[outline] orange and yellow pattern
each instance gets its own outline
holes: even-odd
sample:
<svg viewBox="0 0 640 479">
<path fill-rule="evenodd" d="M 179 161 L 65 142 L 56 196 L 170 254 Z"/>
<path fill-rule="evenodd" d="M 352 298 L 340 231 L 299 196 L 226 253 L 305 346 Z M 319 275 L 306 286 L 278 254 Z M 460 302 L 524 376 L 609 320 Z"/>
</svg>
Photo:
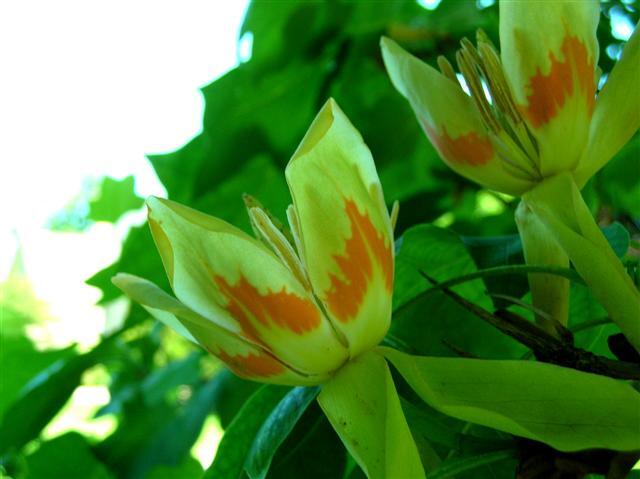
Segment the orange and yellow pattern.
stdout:
<svg viewBox="0 0 640 479">
<path fill-rule="evenodd" d="M 384 236 L 378 232 L 366 213 L 361 214 L 356 203 L 350 199 L 345 199 L 345 212 L 350 221 L 351 237 L 345 241 L 345 254 L 332 256 L 340 270 L 341 275 L 330 274 L 331 285 L 325 296 L 330 311 L 336 319 L 344 323 L 355 319 L 374 274 L 374 268 L 378 268 L 384 279 L 385 287 L 389 294 L 392 292 L 393 276 L 393 259 L 390 245 L 386 244 Z"/>
<path fill-rule="evenodd" d="M 489 163 L 495 154 L 493 146 L 489 139 L 480 137 L 478 133 L 473 131 L 452 138 L 447 131 L 446 126 L 442 125 L 442 133 L 438 133 L 425 119 L 421 123 L 428 137 L 443 158 L 455 164 L 474 166 L 480 166 Z"/>
<path fill-rule="evenodd" d="M 214 275 L 213 280 L 222 294 L 228 301 L 224 307 L 239 323 L 245 337 L 259 343 L 263 343 L 257 325 L 267 328 L 274 327 L 284 328 L 298 335 L 302 335 L 317 328 L 321 321 L 321 316 L 317 306 L 308 299 L 301 298 L 284 290 L 276 292 L 268 291 L 262 295 L 246 278 L 241 276 L 238 282 L 232 286 L 222 275 Z"/>
<path fill-rule="evenodd" d="M 140 278 L 124 275 L 115 278 L 114 283 L 158 319 L 170 325 L 190 340 L 198 343 L 240 376 L 266 382 L 294 385 L 308 385 L 323 383 L 348 361 L 378 344 L 386 332 L 390 321 L 393 280 L 393 245 L 389 214 L 384 205 L 380 186 L 372 159 L 360 136 L 331 99 L 318 115 L 297 155 L 305 155 L 304 166 L 291 189 L 293 193 L 319 181 L 312 171 L 320 169 L 341 180 L 332 180 L 315 189 L 315 202 L 295 202 L 291 208 L 292 234 L 286 236 L 258 202 L 249 207 L 249 215 L 258 238 L 253 238 L 224 221 L 170 201 L 157 198 L 148 198 L 150 227 L 176 298 L 171 297 L 152 284 Z M 318 272 L 317 265 L 332 267 L 333 277 L 324 277 L 330 284 L 329 289 L 318 287 L 311 277 Z M 313 248 L 304 247 L 303 239 L 314 239 Z M 295 154 L 291 163 L 302 165 Z M 299 212 L 304 212 L 304 221 L 298 221 Z M 349 331 L 341 330 L 339 325 L 348 325 Z M 353 190 L 345 189 L 344 185 L 357 187 Z"/>
<path fill-rule="evenodd" d="M 591 115 L 594 109 L 596 88 L 595 81 L 595 65 L 584 43 L 576 36 L 566 35 L 560 49 L 562 60 L 558 59 L 553 51 L 549 51 L 550 69 L 545 75 L 539 66 L 535 75 L 531 77 L 528 87 L 530 91 L 527 97 L 527 105 L 522 107 L 525 116 L 533 127 L 538 128 L 546 124 L 556 116 L 569 97 L 578 94 L 583 96 L 589 115 Z"/>
</svg>

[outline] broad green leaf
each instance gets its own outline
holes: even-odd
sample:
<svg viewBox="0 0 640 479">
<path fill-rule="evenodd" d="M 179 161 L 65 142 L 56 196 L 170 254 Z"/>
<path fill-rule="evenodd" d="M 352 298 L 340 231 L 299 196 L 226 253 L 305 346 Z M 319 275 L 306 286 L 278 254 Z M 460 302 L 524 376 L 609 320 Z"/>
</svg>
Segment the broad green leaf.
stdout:
<svg viewBox="0 0 640 479">
<path fill-rule="evenodd" d="M 412 356 L 386 348 L 380 349 L 412 387 L 428 404 L 444 413 L 457 418 L 546 443 L 560 451 L 574 451 L 592 448 L 604 448 L 627 451 L 640 448 L 640 393 L 624 382 L 606 377 L 544 363 L 525 361 L 422 357 Z"/>
<path fill-rule="evenodd" d="M 524 352 L 524 348 L 475 316 L 440 291 L 434 291 L 422 294 L 434 286 L 421 273 L 425 274 L 439 282 L 478 272 L 475 264 L 461 240 L 455 233 L 429 225 L 420 225 L 410 229 L 403 235 L 396 259 L 394 302 L 395 309 L 390 334 L 407 343 L 415 350 L 423 354 L 436 355 L 450 355 L 452 346 L 481 357 L 518 357 Z M 480 277 L 451 288 L 457 293 L 486 308 L 491 308 L 491 301 L 485 292 L 485 287 Z"/>
<path fill-rule="evenodd" d="M 197 383 L 200 373 L 199 361 L 202 357 L 202 351 L 194 351 L 184 358 L 172 362 L 161 368 L 153 370 L 142 382 L 141 389 L 145 402 L 150 405 L 156 404 L 164 400 L 168 392 L 180 385 Z"/>
<path fill-rule="evenodd" d="M 218 384 L 219 395 L 216 402 L 213 412 L 219 417 L 222 429 L 226 430 L 242 407 L 250 398 L 262 385 L 258 382 L 243 379 L 235 375 L 225 368 L 216 375 L 214 379 Z"/>
<path fill-rule="evenodd" d="M 459 237 L 455 233 L 430 225 L 419 225 L 404 233 L 396 261 L 396 270 L 394 304 L 396 309 L 424 290 L 429 289 L 430 284 L 419 272 L 425 273 L 439 282 L 476 271 L 476 266 Z M 467 299 L 485 307 L 489 305 L 490 301 L 484 293 L 484 286 L 480 279 L 454 288 L 456 292 Z"/>
<path fill-rule="evenodd" d="M 279 448 L 275 455 L 268 471 L 267 478 L 274 479 L 293 477 L 299 477 L 310 479 L 340 478 L 343 474 L 349 456 L 340 439 L 317 403 L 312 401 L 307 409 L 295 426 L 293 430 Z"/>
<path fill-rule="evenodd" d="M 478 267 L 483 269 L 487 268 L 517 264 L 524 264 L 524 258 L 521 240 L 519 234 L 499 236 L 463 236 L 462 239 Z M 521 297 L 529 290 L 528 281 L 525 275 L 506 275 L 497 277 L 488 277 L 483 280 L 490 292 L 515 297 Z M 504 299 L 494 299 L 494 306 L 499 307 L 509 306 Z"/>
<path fill-rule="evenodd" d="M 323 385 L 317 401 L 348 450 L 370 479 L 380 479 L 392 477 L 407 477 L 419 479 L 425 475 L 416 446 L 402 411 L 399 398 L 388 367 L 383 357 L 374 352 L 369 352 L 352 360 L 340 369 L 333 378 Z"/>
<path fill-rule="evenodd" d="M 510 448 L 509 450 L 485 453 L 476 455 L 457 457 L 445 461 L 435 470 L 428 474 L 426 479 L 448 479 L 462 473 L 468 473 L 482 467 L 502 461 L 509 460 L 514 464 L 516 461 L 516 451 Z"/>
<path fill-rule="evenodd" d="M 329 26 L 337 10 L 348 16 L 349 6 L 338 3 L 308 2 L 264 2 L 256 1 L 251 3 L 242 26 L 241 36 L 251 32 L 253 43 L 251 62 L 247 65 L 253 68 L 258 68 L 261 73 L 267 67 L 274 69 L 283 68 L 287 63 L 309 54 L 313 49 L 313 43 Z"/>
<path fill-rule="evenodd" d="M 200 463 L 196 459 L 189 455 L 182 463 L 176 466 L 172 466 L 160 465 L 153 468 L 146 477 L 145 479 L 200 479 L 204 471 Z"/>
<path fill-rule="evenodd" d="M 98 197 L 91 201 L 89 205 L 90 209 L 89 215 L 90 219 L 97 221 L 116 222 L 122 215 L 128 211 L 141 208 L 143 205 L 143 200 L 134 193 L 134 176 L 129 176 L 121 180 L 106 177 L 102 180 Z"/>
<path fill-rule="evenodd" d="M 26 337 L 0 334 L 0 362 L 2 369 L 0 384 L 0 419 L 6 408 L 12 404 L 19 396 L 22 389 L 33 377 L 59 360 L 67 360 L 76 354 L 73 347 L 60 350 L 47 350 L 41 351 L 37 350 Z"/>
<path fill-rule="evenodd" d="M 640 177 L 637 173 L 640 169 L 640 134 L 636 134 L 627 145 L 620 150 L 617 154 L 594 178 L 594 183 L 603 203 L 613 208 L 615 214 L 622 214 L 626 213 L 635 218 L 640 217 L 640 181 Z"/>
<path fill-rule="evenodd" d="M 286 394 L 289 389 L 281 386 L 265 385 L 253 394 L 240 410 L 227 429 L 219 446 L 213 463 L 202 479 L 238 479 L 242 474 L 245 462 L 257 433 L 275 408 Z"/>
<path fill-rule="evenodd" d="M 276 407 L 264 423 L 257 435 L 247 458 L 245 467 L 247 472 L 252 479 L 265 479 L 274 455 L 282 443 L 290 433 L 302 415 L 318 393 L 318 387 L 296 387 L 289 392 Z"/>
<path fill-rule="evenodd" d="M 218 384 L 214 381 L 210 381 L 193 389 L 192 396 L 184 406 L 177 411 L 178 413 L 159 430 L 145 441 L 140 441 L 143 446 L 135 456 L 130 469 L 129 477 L 145 478 L 147 474 L 155 465 L 179 466 L 189 455 L 189 451 L 199 436 L 204 422 L 216 399 Z"/>
<path fill-rule="evenodd" d="M 594 220 L 571 176 L 567 174 L 560 174 L 543 182 L 523 196 L 523 200 L 540 219 L 565 251 L 573 264 L 600 303 L 605 307 L 612 319 L 621 329 L 629 341 L 636 349 L 640 351 L 640 294 Z"/>
<path fill-rule="evenodd" d="M 12 404 L 7 408 L 0 424 L 0 458 L 9 452 L 19 450 L 29 441 L 36 438 L 44 427 L 49 423 L 65 404 L 80 382 L 83 373 L 103 358 L 103 354 L 111 345 L 111 340 L 103 340 L 98 346 L 88 353 L 67 359 L 61 359 L 34 377 L 26 385 Z"/>
<path fill-rule="evenodd" d="M 26 457 L 26 472 L 25 479 L 47 479 L 51 478 L 78 479 L 112 479 L 116 478 L 108 470 L 96 457 L 84 437 L 75 432 L 69 432 L 54 439 L 41 443 L 38 449 Z"/>
</svg>

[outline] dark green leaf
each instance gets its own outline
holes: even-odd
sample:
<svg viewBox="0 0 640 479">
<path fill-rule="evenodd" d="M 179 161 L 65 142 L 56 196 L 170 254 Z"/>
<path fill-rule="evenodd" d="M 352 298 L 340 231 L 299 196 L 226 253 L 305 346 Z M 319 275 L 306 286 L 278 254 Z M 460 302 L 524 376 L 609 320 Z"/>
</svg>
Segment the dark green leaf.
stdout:
<svg viewBox="0 0 640 479">
<path fill-rule="evenodd" d="M 513 449 L 508 450 L 493 452 L 469 456 L 457 457 L 444 462 L 434 471 L 426 475 L 427 479 L 447 479 L 458 475 L 462 473 L 468 473 L 486 465 L 507 460 L 515 465 L 517 456 Z"/>
<path fill-rule="evenodd" d="M 266 385 L 257 390 L 243 406 L 227 429 L 219 446 L 213 463 L 202 479 L 238 479 L 243 471 L 245 462 L 257 433 L 277 405 L 290 388 L 279 386 Z"/>
<path fill-rule="evenodd" d="M 246 462 L 246 471 L 252 479 L 265 479 L 274 455 L 282 443 L 287 437 L 309 405 L 317 396 L 319 389 L 315 388 L 296 387 L 286 395 L 263 424 L 256 437 Z"/>
<path fill-rule="evenodd" d="M 26 457 L 26 479 L 110 479 L 114 478 L 107 469 L 93 454 L 84 437 L 77 433 L 71 432 L 42 443 L 36 451 Z"/>
<path fill-rule="evenodd" d="M 79 384 L 83 373 L 102 359 L 102 355 L 110 346 L 111 342 L 107 340 L 100 343 L 95 349 L 88 353 L 67 360 L 61 359 L 37 375 L 27 384 L 18 397 L 7 409 L 0 424 L 0 458 L 11 451 L 16 451 L 23 447 L 26 443 L 38 436 L 40 432 L 61 409 Z"/>
</svg>

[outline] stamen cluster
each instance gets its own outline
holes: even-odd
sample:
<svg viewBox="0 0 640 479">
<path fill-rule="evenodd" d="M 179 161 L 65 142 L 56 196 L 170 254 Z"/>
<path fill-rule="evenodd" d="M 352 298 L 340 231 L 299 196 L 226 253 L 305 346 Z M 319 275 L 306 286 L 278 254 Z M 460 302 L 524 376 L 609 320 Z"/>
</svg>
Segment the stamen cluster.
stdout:
<svg viewBox="0 0 640 479">
<path fill-rule="evenodd" d="M 477 31 L 477 48 L 465 37 L 461 42 L 461 49 L 455 54 L 458 68 L 478 109 L 484 125 L 488 132 L 498 156 L 508 171 L 515 177 L 528 181 L 540 181 L 542 177 L 539 166 L 539 152 L 536 140 L 522 116 L 514 98 L 503 70 L 498 52 L 488 37 L 481 29 Z M 438 62 L 441 72 L 455 83 L 460 84 L 453 68 L 446 58 L 439 56 Z"/>
</svg>

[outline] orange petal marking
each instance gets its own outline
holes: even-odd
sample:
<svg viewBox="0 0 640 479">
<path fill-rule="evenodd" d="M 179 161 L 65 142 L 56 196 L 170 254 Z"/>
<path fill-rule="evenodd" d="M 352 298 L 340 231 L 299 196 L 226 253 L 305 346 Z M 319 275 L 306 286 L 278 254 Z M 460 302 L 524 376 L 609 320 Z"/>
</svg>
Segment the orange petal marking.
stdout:
<svg viewBox="0 0 640 479">
<path fill-rule="evenodd" d="M 266 327 L 276 326 L 288 329 L 299 336 L 318 327 L 321 320 L 320 312 L 314 303 L 288 292 L 284 288 L 278 292 L 269 292 L 262 294 L 242 276 L 236 285 L 230 285 L 223 276 L 214 275 L 213 279 L 228 302 L 225 308 L 239 323 L 244 334 L 248 338 L 261 343 L 260 335 L 256 326 L 256 322 Z"/>
<path fill-rule="evenodd" d="M 256 354 L 250 353 L 246 356 L 240 355 L 231 355 L 221 350 L 215 355 L 220 359 L 235 373 L 240 376 L 247 377 L 268 377 L 280 374 L 285 371 L 284 366 L 273 357 L 263 352 Z"/>
<path fill-rule="evenodd" d="M 585 100 L 589 114 L 593 112 L 595 101 L 595 70 L 593 62 L 585 45 L 576 36 L 566 36 L 560 49 L 565 61 L 559 61 L 552 52 L 548 53 L 551 63 L 550 73 L 543 75 L 539 67 L 535 75 L 530 78 L 529 86 L 531 93 L 527 96 L 528 106 L 522 107 L 526 117 L 532 126 L 537 128 L 547 123 L 555 117 L 568 98 L 573 95 L 577 83 L 580 88 Z"/>
<path fill-rule="evenodd" d="M 341 322 L 345 323 L 355 318 L 366 292 L 367 287 L 373 276 L 373 264 L 376 263 L 384 276 L 385 286 L 388 292 L 392 292 L 393 282 L 393 259 L 390 245 L 385 245 L 384 236 L 378 232 L 367 214 L 360 214 L 357 207 L 356 203 L 351 200 L 345 200 L 345 209 L 350 221 L 351 229 L 351 237 L 347 240 L 344 255 L 334 255 L 333 257 L 341 272 L 341 277 L 331 274 L 331 285 L 326 295 L 328 306 L 333 315 Z"/>
<path fill-rule="evenodd" d="M 477 166 L 486 164 L 493 158 L 494 154 L 493 146 L 489 140 L 485 138 L 481 138 L 476 132 L 471 132 L 452 138 L 447 132 L 446 127 L 442 127 L 441 135 L 422 118 L 421 123 L 428 137 L 434 146 L 445 159 L 454 163 L 473 166 Z"/>
</svg>

